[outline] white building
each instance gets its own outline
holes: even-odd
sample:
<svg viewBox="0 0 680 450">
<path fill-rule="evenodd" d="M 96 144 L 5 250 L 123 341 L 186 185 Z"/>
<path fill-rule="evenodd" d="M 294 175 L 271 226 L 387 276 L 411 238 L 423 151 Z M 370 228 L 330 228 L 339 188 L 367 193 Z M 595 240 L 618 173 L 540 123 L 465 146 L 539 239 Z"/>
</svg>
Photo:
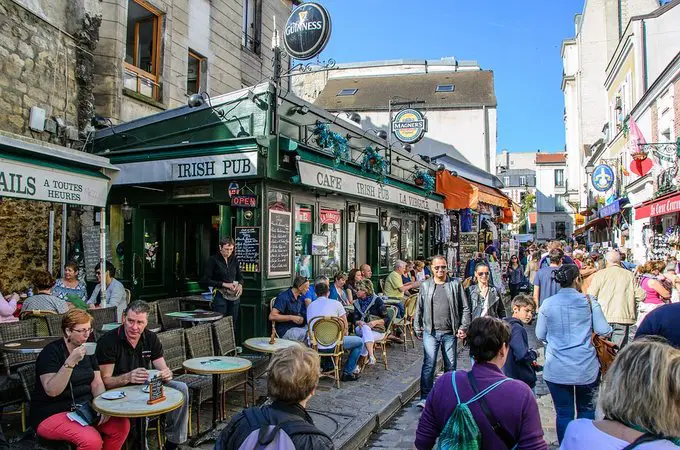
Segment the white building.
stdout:
<svg viewBox="0 0 680 450">
<path fill-rule="evenodd" d="M 536 153 L 536 205 L 537 213 L 536 236 L 537 241 L 545 241 L 555 239 L 563 239 L 572 235 L 574 219 L 567 202 L 566 178 L 567 170 L 567 153 Z"/>
<path fill-rule="evenodd" d="M 509 197 L 512 201 L 521 206 L 522 206 L 526 194 L 536 194 L 536 152 L 510 152 L 504 149 L 497 157 L 496 175 L 503 184 L 501 191 Z M 530 210 L 528 216 L 523 218 L 523 222 L 527 225 L 526 232 L 533 232 L 536 217 L 535 210 Z M 515 233 L 520 233 L 519 220 L 510 226 L 511 231 Z"/>
<path fill-rule="evenodd" d="M 412 146 L 412 152 L 432 157 L 449 156 L 455 160 L 473 165 L 482 170 L 493 174 L 496 166 L 497 114 L 493 71 L 482 70 L 477 63 L 446 58 L 441 60 L 390 61 L 344 64 L 327 71 L 293 77 L 293 89 L 296 95 L 330 111 L 338 113 L 339 119 L 346 119 L 353 113 L 359 113 L 361 127 L 366 130 L 384 130 L 389 133 L 389 140 L 394 145 L 400 144 L 390 132 L 391 117 L 412 102 L 411 106 L 422 111 L 428 120 L 428 128 L 424 138 Z"/>
</svg>

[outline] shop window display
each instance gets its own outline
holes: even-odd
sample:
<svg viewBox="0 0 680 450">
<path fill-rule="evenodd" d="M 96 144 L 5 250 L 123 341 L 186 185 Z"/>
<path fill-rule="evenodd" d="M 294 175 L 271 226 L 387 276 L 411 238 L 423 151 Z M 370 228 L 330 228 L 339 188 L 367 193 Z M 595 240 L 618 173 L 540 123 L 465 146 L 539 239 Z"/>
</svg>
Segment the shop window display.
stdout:
<svg viewBox="0 0 680 450">
<path fill-rule="evenodd" d="M 342 251 L 342 244 L 341 240 L 342 232 L 341 228 L 342 224 L 342 215 L 341 211 L 329 209 L 320 208 L 319 216 L 320 222 L 320 234 L 327 236 L 328 245 L 326 254 L 320 257 L 320 275 L 324 275 L 330 278 L 341 271 Z"/>
<path fill-rule="evenodd" d="M 294 243 L 295 265 L 296 275 L 311 278 L 313 275 L 313 262 L 311 248 L 311 244 L 313 232 L 313 214 L 314 206 L 307 204 L 296 204 L 295 209 L 295 238 Z"/>
</svg>

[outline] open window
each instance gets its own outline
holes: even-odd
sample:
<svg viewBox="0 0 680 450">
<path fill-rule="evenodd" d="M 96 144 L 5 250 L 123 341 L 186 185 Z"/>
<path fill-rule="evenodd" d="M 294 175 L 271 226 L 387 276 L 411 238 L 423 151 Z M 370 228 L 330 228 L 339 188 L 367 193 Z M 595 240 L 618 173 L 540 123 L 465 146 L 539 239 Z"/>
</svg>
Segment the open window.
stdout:
<svg viewBox="0 0 680 450">
<path fill-rule="evenodd" d="M 124 85 L 126 88 L 155 100 L 159 99 L 160 75 L 161 23 L 161 12 L 142 0 L 128 0 L 128 5 Z"/>
<path fill-rule="evenodd" d="M 253 53 L 260 54 L 262 19 L 262 0 L 243 0 L 243 30 L 242 45 Z"/>
<path fill-rule="evenodd" d="M 188 54 L 187 81 L 186 90 L 187 95 L 189 95 L 206 91 L 206 85 L 207 59 L 204 57 L 190 50 Z"/>
</svg>

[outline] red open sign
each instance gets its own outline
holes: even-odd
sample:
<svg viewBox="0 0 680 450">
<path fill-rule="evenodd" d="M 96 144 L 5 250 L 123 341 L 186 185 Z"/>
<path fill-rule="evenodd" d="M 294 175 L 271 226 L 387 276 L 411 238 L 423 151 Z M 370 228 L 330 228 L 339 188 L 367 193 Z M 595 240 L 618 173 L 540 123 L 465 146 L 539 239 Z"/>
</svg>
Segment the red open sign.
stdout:
<svg viewBox="0 0 680 450">
<path fill-rule="evenodd" d="M 254 195 L 234 195 L 231 199 L 231 205 L 235 207 L 249 208 L 253 208 L 257 207 L 257 197 Z"/>
</svg>

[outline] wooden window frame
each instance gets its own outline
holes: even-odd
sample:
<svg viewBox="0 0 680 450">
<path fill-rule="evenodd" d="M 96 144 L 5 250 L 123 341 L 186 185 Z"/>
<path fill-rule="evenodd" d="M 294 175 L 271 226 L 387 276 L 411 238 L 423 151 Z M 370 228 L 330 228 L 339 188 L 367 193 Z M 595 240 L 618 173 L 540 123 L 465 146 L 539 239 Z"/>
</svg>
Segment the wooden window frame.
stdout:
<svg viewBox="0 0 680 450">
<path fill-rule="evenodd" d="M 188 52 L 188 56 L 194 58 L 198 60 L 198 66 L 197 83 L 198 93 L 202 92 L 201 88 L 202 74 L 201 75 L 202 69 L 202 65 L 206 60 L 207 62 L 207 58 L 196 53 L 190 50 Z M 188 72 L 187 74 L 187 82 L 188 80 Z M 186 93 L 188 94 L 188 90 Z M 207 90 L 207 85 L 206 88 Z"/>
<path fill-rule="evenodd" d="M 136 83 L 137 85 L 136 92 L 142 95 L 140 91 L 140 77 L 148 79 L 153 83 L 153 90 L 152 97 L 155 101 L 159 98 L 160 76 L 160 58 L 162 42 L 161 25 L 162 12 L 144 0 L 129 0 L 144 8 L 155 17 L 146 20 L 153 20 L 153 28 L 154 44 L 152 50 L 152 55 L 153 73 L 148 72 L 133 64 L 124 61 L 124 68 L 130 72 L 134 72 L 137 76 Z M 139 21 L 134 24 L 135 28 L 134 33 L 133 63 L 138 64 L 139 25 L 143 21 Z"/>
</svg>

